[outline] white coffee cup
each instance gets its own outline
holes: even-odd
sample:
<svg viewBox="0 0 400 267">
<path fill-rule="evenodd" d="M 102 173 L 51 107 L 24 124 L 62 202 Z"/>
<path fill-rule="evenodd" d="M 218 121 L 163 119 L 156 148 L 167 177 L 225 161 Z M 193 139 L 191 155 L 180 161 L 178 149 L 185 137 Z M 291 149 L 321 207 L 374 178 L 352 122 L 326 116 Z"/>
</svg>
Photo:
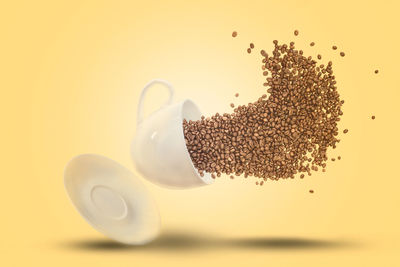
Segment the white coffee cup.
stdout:
<svg viewBox="0 0 400 267">
<path fill-rule="evenodd" d="M 194 166 L 187 149 L 183 132 L 183 119 L 190 120 L 197 120 L 201 118 L 201 113 L 195 103 L 188 99 L 178 103 L 172 104 L 174 93 L 173 87 L 167 81 L 156 79 L 148 83 L 143 89 L 139 99 L 137 117 L 137 126 L 136 135 L 131 146 L 131 155 L 135 166 L 137 170 L 143 177 L 156 184 L 166 187 L 179 189 L 188 188 L 210 184 L 214 181 L 209 174 L 205 172 L 202 178 Z M 143 117 L 143 102 L 150 87 L 156 84 L 163 84 L 169 91 L 169 98 L 163 106 L 145 119 Z"/>
</svg>

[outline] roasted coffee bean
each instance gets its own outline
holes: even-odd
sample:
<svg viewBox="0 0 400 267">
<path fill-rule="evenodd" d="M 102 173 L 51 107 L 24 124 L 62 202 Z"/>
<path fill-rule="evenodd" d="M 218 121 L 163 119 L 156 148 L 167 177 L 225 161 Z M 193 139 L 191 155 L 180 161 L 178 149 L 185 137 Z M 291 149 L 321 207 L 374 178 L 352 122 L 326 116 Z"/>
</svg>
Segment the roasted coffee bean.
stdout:
<svg viewBox="0 0 400 267">
<path fill-rule="evenodd" d="M 235 31 L 232 32 L 232 37 L 236 37 L 237 36 L 237 32 Z"/>
<path fill-rule="evenodd" d="M 266 75 L 265 92 L 254 102 L 235 107 L 232 113 L 216 114 L 210 117 L 195 121 L 183 120 L 183 128 L 187 148 L 193 163 L 199 172 L 208 172 L 214 178 L 222 173 L 256 177 L 260 178 L 259 185 L 268 179 L 275 180 L 293 178 L 298 174 L 303 179 L 305 174 L 311 175 L 311 171 L 325 170 L 328 157 L 328 149 L 335 148 L 339 141 L 338 136 L 339 131 L 337 123 L 343 114 L 341 107 L 345 101 L 340 99 L 334 74 L 332 63 L 317 65 L 317 62 L 310 57 L 303 56 L 303 51 L 295 49 L 294 43 L 279 45 L 277 40 L 273 40 L 274 48 L 271 54 L 261 53 L 265 69 L 262 75 Z M 349 130 L 345 129 L 344 134 Z"/>
</svg>

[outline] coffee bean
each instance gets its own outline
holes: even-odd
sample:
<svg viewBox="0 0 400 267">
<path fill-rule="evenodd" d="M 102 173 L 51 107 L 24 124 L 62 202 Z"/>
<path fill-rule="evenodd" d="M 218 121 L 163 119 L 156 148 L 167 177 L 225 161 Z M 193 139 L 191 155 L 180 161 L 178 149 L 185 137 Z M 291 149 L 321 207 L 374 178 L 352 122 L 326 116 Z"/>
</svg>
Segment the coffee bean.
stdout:
<svg viewBox="0 0 400 267">
<path fill-rule="evenodd" d="M 295 36 L 298 36 L 299 32 L 298 30 L 295 30 L 294 33 Z"/>
<path fill-rule="evenodd" d="M 216 114 L 210 117 L 196 121 L 183 120 L 183 131 L 187 148 L 193 163 L 199 172 L 211 173 L 211 178 L 219 177 L 222 173 L 228 174 L 242 175 L 246 178 L 252 176 L 260 178 L 260 185 L 268 179 L 275 180 L 293 178 L 299 173 L 302 180 L 306 174 L 310 176 L 312 171 L 325 170 L 328 149 L 336 147 L 340 140 L 337 138 L 339 131 L 337 123 L 343 114 L 341 107 L 344 103 L 339 95 L 331 61 L 326 65 L 318 63 L 310 57 L 303 56 L 303 51 L 295 49 L 294 43 L 279 45 L 277 40 L 273 40 L 274 48 L 271 54 L 261 52 L 265 69 L 262 74 L 267 78 L 264 84 L 265 90 L 257 100 L 246 105 L 240 105 L 235 108 L 232 113 Z M 235 97 L 240 96 L 236 92 Z M 349 130 L 345 129 L 344 134 Z"/>
<path fill-rule="evenodd" d="M 229 105 L 233 108 L 234 108 L 234 104 L 232 103 Z"/>
<path fill-rule="evenodd" d="M 314 190 L 309 190 L 309 193 L 314 193 Z"/>
<path fill-rule="evenodd" d="M 317 57 L 320 61 L 322 57 L 320 54 L 319 55 L 318 53 Z"/>
<path fill-rule="evenodd" d="M 312 42 L 311 41 L 310 46 L 314 46 L 315 44 L 316 43 Z"/>
<path fill-rule="evenodd" d="M 337 50 L 337 46 L 333 45 L 335 46 L 332 46 L 333 51 L 334 50 Z"/>
<path fill-rule="evenodd" d="M 374 114 L 372 117 L 371 115 L 371 119 L 374 120 L 375 118 Z"/>
<path fill-rule="evenodd" d="M 340 56 L 344 57 L 345 55 L 345 53 L 344 52 L 340 52 Z"/>
<path fill-rule="evenodd" d="M 252 43 L 250 43 L 250 48 L 253 49 L 254 49 L 254 44 Z"/>
<path fill-rule="evenodd" d="M 250 55 L 251 52 L 251 49 L 249 48 L 248 47 L 247 51 Z"/>
<path fill-rule="evenodd" d="M 379 72 L 379 70 L 375 70 L 375 74 L 378 74 Z"/>
<path fill-rule="evenodd" d="M 237 36 L 237 32 L 235 31 L 232 32 L 232 37 L 236 37 Z"/>
<path fill-rule="evenodd" d="M 348 129 L 344 129 L 343 132 L 345 135 L 348 131 Z"/>
</svg>

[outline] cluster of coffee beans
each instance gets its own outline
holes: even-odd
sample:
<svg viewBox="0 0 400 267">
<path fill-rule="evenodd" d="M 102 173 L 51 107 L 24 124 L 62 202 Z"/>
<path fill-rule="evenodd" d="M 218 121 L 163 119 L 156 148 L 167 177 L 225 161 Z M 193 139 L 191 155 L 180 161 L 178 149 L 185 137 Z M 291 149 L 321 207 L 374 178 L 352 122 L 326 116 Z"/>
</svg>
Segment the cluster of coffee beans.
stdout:
<svg viewBox="0 0 400 267">
<path fill-rule="evenodd" d="M 311 57 L 304 56 L 302 50 L 296 50 L 293 41 L 289 44 L 280 44 L 274 40 L 274 49 L 270 55 L 261 50 L 263 74 L 267 80 L 264 84 L 267 94 L 263 94 L 256 102 L 237 106 L 232 113 L 219 114 L 196 121 L 183 121 L 184 136 L 191 159 L 201 175 L 205 172 L 212 173 L 213 178 L 218 177 L 222 174 L 252 176 L 262 178 L 261 186 L 266 179 L 275 180 L 289 178 L 294 178 L 296 174 L 300 174 L 300 178 L 304 178 L 304 173 L 311 175 L 311 171 L 325 170 L 328 158 L 327 153 L 328 148 L 335 148 L 339 141 L 338 136 L 339 131 L 337 124 L 342 114 L 341 107 L 344 102 L 340 97 L 337 88 L 331 60 L 326 65 L 320 64 Z"/>
</svg>

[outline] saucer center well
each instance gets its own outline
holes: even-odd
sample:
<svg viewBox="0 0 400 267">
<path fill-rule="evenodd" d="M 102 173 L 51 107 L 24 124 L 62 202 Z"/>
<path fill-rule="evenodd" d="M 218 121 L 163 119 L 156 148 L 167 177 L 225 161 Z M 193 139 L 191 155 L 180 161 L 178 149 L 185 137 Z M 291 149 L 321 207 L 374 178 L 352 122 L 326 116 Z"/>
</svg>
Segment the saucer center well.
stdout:
<svg viewBox="0 0 400 267">
<path fill-rule="evenodd" d="M 116 220 L 120 220 L 126 217 L 127 213 L 127 206 L 125 201 L 121 195 L 110 187 L 102 185 L 97 185 L 92 188 L 90 196 L 92 202 L 95 207 L 105 216 Z"/>
</svg>

